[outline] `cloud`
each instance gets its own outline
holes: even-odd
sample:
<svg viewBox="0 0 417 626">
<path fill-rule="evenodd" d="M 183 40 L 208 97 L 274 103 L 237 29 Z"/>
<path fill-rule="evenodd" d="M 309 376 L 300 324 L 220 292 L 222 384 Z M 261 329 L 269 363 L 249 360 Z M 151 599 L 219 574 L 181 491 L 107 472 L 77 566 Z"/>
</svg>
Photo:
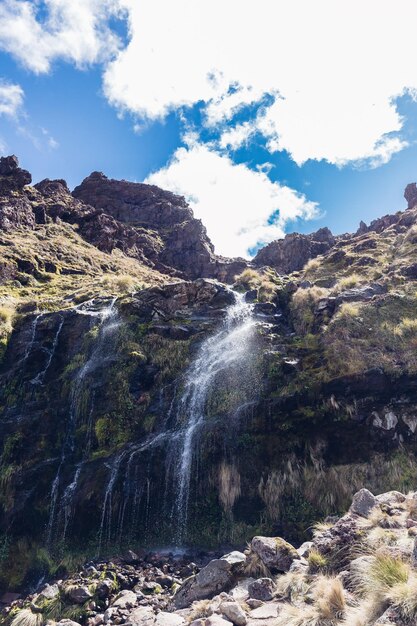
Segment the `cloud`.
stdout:
<svg viewBox="0 0 417 626">
<path fill-rule="evenodd" d="M 22 109 L 24 98 L 24 92 L 20 85 L 7 82 L 1 79 L 0 80 L 0 114 L 12 118 L 16 118 Z"/>
<path fill-rule="evenodd" d="M 241 106 L 259 101 L 267 93 L 274 100 L 256 120 L 255 130 L 265 135 L 270 151 L 286 150 L 299 165 L 310 159 L 325 160 L 339 166 L 368 160 L 370 166 L 382 164 L 407 144 L 398 135 L 404 123 L 396 109 L 395 100 L 407 89 L 414 98 L 417 87 L 414 47 L 417 6 L 414 0 L 399 0 L 395 5 L 389 0 L 339 0 L 293 0 L 289 2 L 273 0 L 206 0 L 199 2 L 188 0 L 143 0 L 129 4 L 130 43 L 107 65 L 104 76 L 104 91 L 111 103 L 122 110 L 152 119 L 164 117 L 170 110 L 202 102 L 206 104 L 206 125 L 217 128 L 232 118 Z M 229 136 L 230 145 L 236 147 L 238 138 Z"/>
<path fill-rule="evenodd" d="M 243 164 L 236 164 L 226 155 L 219 154 L 210 145 L 199 143 L 194 136 L 188 136 L 188 146 L 177 149 L 170 162 L 166 167 L 149 176 L 145 182 L 155 184 L 185 196 L 193 208 L 195 215 L 203 221 L 218 253 L 230 256 L 248 256 L 248 250 L 260 243 L 265 243 L 283 236 L 287 222 L 299 218 L 309 219 L 317 215 L 317 205 L 288 187 L 272 182 L 264 171 L 253 171 Z M 269 223 L 271 216 L 279 211 L 274 223 Z"/>
<path fill-rule="evenodd" d="M 110 27 L 109 22 L 113 17 L 119 17 L 124 14 L 125 2 L 114 0 L 45 0 L 44 2 L 24 0 L 3 0 L 0 4 L 0 48 L 11 54 L 28 69 L 36 73 L 48 72 L 53 62 L 60 59 L 73 63 L 80 68 L 93 63 L 104 62 L 113 56 L 121 45 L 120 39 Z"/>
</svg>

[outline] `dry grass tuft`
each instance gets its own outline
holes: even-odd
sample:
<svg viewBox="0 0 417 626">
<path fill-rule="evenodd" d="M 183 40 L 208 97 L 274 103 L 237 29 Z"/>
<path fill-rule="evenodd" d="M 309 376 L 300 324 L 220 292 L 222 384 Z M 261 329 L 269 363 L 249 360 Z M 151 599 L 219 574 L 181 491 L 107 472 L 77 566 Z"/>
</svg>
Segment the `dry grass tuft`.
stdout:
<svg viewBox="0 0 417 626">
<path fill-rule="evenodd" d="M 28 608 L 19 611 L 12 621 L 10 626 L 43 626 L 44 622 L 44 618 L 42 613 L 34 613 Z"/>
<path fill-rule="evenodd" d="M 241 479 L 238 470 L 232 465 L 222 462 L 219 468 L 218 472 L 219 494 L 219 498 L 225 512 L 230 514 L 235 503 L 241 494 Z"/>
</svg>

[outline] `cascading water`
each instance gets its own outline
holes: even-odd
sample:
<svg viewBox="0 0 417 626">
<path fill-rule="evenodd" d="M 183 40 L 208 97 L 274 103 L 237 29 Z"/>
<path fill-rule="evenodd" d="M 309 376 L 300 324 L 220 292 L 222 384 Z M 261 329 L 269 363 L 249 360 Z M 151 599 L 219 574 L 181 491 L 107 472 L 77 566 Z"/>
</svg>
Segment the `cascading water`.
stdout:
<svg viewBox="0 0 417 626">
<path fill-rule="evenodd" d="M 44 369 L 39 372 L 30 382 L 35 385 L 42 385 L 46 374 L 51 366 L 52 360 L 55 354 L 56 349 L 58 345 L 59 337 L 64 323 L 64 319 L 65 318 L 61 317 L 50 349 L 45 349 L 45 352 L 48 354 Z M 38 320 L 39 316 L 35 319 Z M 34 336 L 32 343 L 33 345 Z M 36 333 L 36 327 L 35 330 Z"/>
<path fill-rule="evenodd" d="M 195 456 L 198 443 L 198 436 L 207 421 L 210 398 L 213 393 L 220 378 L 237 369 L 237 375 L 244 369 L 251 358 L 251 341 L 253 337 L 256 322 L 253 316 L 253 305 L 246 302 L 244 295 L 235 293 L 235 303 L 228 308 L 224 322 L 217 332 L 202 343 L 195 359 L 188 369 L 185 378 L 183 392 L 177 404 L 176 430 L 172 435 L 168 458 L 171 476 L 174 486 L 175 496 L 172 512 L 172 519 L 175 520 L 176 530 L 174 539 L 178 546 L 182 545 L 186 537 L 193 460 Z"/>
<path fill-rule="evenodd" d="M 117 317 L 117 312 L 114 306 L 116 297 L 106 307 L 102 308 L 93 301 L 75 307 L 76 313 L 89 316 L 99 320 L 99 331 L 94 347 L 87 361 L 78 371 L 72 383 L 70 397 L 70 407 L 64 442 L 61 451 L 61 457 L 57 472 L 51 487 L 50 500 L 50 511 L 47 529 L 47 538 L 48 546 L 52 543 L 56 534 L 56 525 L 61 515 L 63 519 L 62 541 L 64 540 L 72 514 L 73 503 L 82 469 L 89 453 L 91 442 L 92 410 L 93 412 L 94 392 L 92 395 L 88 415 L 87 439 L 84 448 L 81 461 L 76 465 L 73 477 L 61 496 L 59 513 L 57 509 L 62 475 L 67 458 L 74 453 L 74 435 L 77 424 L 82 417 L 82 408 L 81 398 L 87 380 L 97 368 L 102 366 L 108 357 L 109 341 L 119 325 Z"/>
</svg>

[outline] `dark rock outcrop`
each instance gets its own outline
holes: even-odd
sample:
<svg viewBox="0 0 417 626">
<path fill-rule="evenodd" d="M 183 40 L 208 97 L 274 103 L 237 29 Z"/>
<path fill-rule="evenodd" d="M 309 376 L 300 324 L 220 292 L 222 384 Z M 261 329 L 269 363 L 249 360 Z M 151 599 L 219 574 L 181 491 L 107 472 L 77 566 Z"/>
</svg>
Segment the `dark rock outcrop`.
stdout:
<svg viewBox="0 0 417 626">
<path fill-rule="evenodd" d="M 408 209 L 410 209 L 417 205 L 417 187 L 416 183 L 411 183 L 406 186 L 404 193 L 404 197 L 406 200 L 408 204 Z"/>
<path fill-rule="evenodd" d="M 74 197 L 105 212 L 107 227 L 110 216 L 120 224 L 121 222 L 129 232 L 146 233 L 149 238 L 156 233 L 158 237 L 152 251 L 148 249 L 143 253 L 153 260 L 158 259 L 159 263 L 177 269 L 189 278 L 211 277 L 232 283 L 234 276 L 246 267 L 245 260 L 230 260 L 215 256 L 213 246 L 201 221 L 194 218 L 193 213 L 184 198 L 151 185 L 110 179 L 100 172 L 94 172 L 73 190 Z M 113 242 L 120 238 L 114 232 L 110 235 Z"/>
<path fill-rule="evenodd" d="M 287 274 L 302 269 L 309 260 L 327 252 L 334 244 L 336 239 L 328 228 L 322 228 L 314 233 L 307 235 L 296 233 L 287 234 L 284 239 L 273 241 L 258 252 L 252 262 L 257 266 L 269 266 L 275 269 L 279 274 Z"/>
</svg>

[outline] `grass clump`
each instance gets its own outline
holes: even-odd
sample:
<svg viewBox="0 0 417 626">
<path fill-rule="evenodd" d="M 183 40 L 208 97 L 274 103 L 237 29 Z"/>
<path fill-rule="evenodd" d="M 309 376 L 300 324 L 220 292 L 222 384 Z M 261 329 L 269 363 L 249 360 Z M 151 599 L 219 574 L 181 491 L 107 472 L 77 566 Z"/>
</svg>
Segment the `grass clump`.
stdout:
<svg viewBox="0 0 417 626">
<path fill-rule="evenodd" d="M 13 619 L 10 626 L 44 626 L 44 615 L 40 612 L 34 612 L 29 608 L 25 608 L 20 610 Z"/>
<path fill-rule="evenodd" d="M 327 566 L 328 562 L 325 556 L 322 555 L 318 550 L 313 548 L 309 553 L 307 558 L 309 566 L 309 568 L 312 572 L 316 572 L 320 570 L 324 570 Z"/>
<path fill-rule="evenodd" d="M 239 275 L 235 277 L 235 286 L 246 291 L 253 290 L 258 290 L 258 300 L 261 302 L 267 302 L 273 300 L 277 293 L 280 284 L 277 276 L 273 270 L 269 268 L 265 268 L 264 270 L 256 270 L 249 268 L 247 268 Z"/>
</svg>

